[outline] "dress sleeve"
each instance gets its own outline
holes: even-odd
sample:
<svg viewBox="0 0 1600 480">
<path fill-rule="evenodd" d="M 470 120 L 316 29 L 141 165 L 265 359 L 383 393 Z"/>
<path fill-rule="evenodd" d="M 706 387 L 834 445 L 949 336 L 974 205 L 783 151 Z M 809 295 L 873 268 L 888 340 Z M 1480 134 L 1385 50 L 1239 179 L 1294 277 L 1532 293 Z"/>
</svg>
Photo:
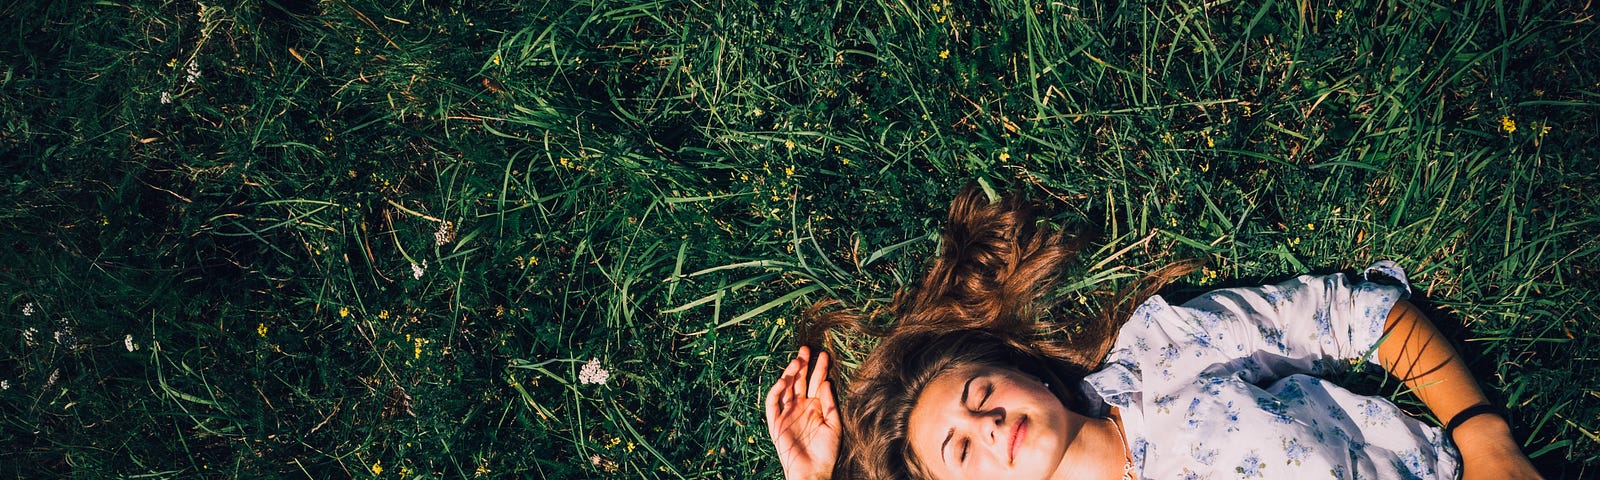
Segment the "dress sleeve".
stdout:
<svg viewBox="0 0 1600 480">
<path fill-rule="evenodd" d="M 1344 274 L 1316 276 L 1304 275 L 1279 284 L 1250 288 L 1232 288 L 1213 291 L 1173 308 L 1179 322 L 1168 327 L 1173 340 L 1214 351 L 1199 356 L 1222 362 L 1252 381 L 1268 381 L 1298 373 L 1320 375 L 1343 369 L 1361 359 L 1377 364 L 1375 348 L 1381 339 L 1388 314 L 1396 301 L 1408 297 L 1410 288 L 1404 271 L 1389 260 L 1368 266 L 1362 273 L 1363 281 L 1352 285 Z"/>
</svg>

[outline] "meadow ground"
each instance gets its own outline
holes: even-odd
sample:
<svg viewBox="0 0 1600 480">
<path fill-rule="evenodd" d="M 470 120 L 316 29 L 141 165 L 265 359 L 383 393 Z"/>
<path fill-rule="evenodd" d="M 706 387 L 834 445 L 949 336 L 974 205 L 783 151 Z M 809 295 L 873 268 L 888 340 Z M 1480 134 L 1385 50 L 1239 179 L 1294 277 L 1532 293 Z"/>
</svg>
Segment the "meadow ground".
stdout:
<svg viewBox="0 0 1600 480">
<path fill-rule="evenodd" d="M 1591 2 L 1261 1 L 1088 2 L 868 1 L 480 2 L 331 0 L 74 2 L 6 2 L 0 138 L 0 473 L 28 478 L 770 478 L 778 472 L 757 401 L 792 352 L 795 318 L 810 302 L 833 297 L 870 309 L 921 272 L 950 197 L 966 183 L 1024 192 L 1048 204 L 1054 223 L 1104 232 L 1072 270 L 1065 303 L 1087 309 L 1141 272 L 1173 260 L 1203 256 L 1211 265 L 1173 287 L 1173 295 L 1355 268 L 1385 258 L 1407 266 L 1424 304 L 1463 350 L 1495 401 L 1507 407 L 1528 454 L 1553 477 L 1595 476 L 1600 465 L 1600 166 L 1600 36 Z M 1395 384 L 1371 373 L 1350 381 L 1421 411 Z M 867 343 L 840 345 L 848 365 Z"/>
</svg>

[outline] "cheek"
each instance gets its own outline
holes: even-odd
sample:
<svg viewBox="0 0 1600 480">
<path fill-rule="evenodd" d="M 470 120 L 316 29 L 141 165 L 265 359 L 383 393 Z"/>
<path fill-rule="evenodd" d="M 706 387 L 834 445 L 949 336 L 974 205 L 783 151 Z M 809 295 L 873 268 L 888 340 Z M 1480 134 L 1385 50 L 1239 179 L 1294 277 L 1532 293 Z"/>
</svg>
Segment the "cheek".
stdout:
<svg viewBox="0 0 1600 480">
<path fill-rule="evenodd" d="M 1041 384 L 1037 383 L 1030 384 L 1022 383 L 1012 386 L 1017 398 L 1026 402 L 1039 410 L 1060 411 L 1066 410 L 1060 399 Z"/>
</svg>

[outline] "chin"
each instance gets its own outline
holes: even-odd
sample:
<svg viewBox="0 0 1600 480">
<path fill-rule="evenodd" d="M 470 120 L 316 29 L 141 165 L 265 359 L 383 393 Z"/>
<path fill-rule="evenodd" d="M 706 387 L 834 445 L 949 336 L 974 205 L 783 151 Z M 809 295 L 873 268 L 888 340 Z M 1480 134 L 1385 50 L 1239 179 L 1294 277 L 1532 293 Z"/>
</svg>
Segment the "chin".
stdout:
<svg viewBox="0 0 1600 480">
<path fill-rule="evenodd" d="M 1001 479 L 1005 480 L 1038 479 L 1052 478 L 1061 466 L 1061 461 L 1066 453 L 1066 446 L 1061 438 L 1046 434 L 1031 439 L 1033 444 L 1026 457 L 1019 452 L 1018 466 L 1027 465 L 1027 468 L 1020 468 L 1019 473 L 1026 472 L 1026 475 L 1020 475 L 1012 479 Z M 1060 429 L 1065 429 L 1064 424 Z"/>
<path fill-rule="evenodd" d="M 1018 480 L 1031 479 L 1043 480 L 1051 478 L 1056 469 L 1059 467 L 1059 456 L 1053 459 L 1041 458 L 1029 458 L 1028 464 L 1019 464 L 1015 475 L 1000 480 Z M 1040 455 L 1037 457 L 1046 457 L 1049 455 Z"/>
</svg>

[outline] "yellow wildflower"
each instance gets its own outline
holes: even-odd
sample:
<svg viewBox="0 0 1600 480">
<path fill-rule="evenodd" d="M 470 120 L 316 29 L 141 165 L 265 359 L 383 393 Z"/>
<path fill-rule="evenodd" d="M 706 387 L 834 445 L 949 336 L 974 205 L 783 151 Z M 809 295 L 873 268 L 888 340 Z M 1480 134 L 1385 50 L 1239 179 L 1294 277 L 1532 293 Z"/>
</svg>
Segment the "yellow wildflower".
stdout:
<svg viewBox="0 0 1600 480">
<path fill-rule="evenodd" d="M 999 160 L 1003 162 L 1008 161 L 1010 157 L 1009 153 L 1006 152 L 1002 152 L 999 156 Z"/>
<path fill-rule="evenodd" d="M 348 317 L 349 315 L 349 311 L 348 307 L 341 307 L 339 311 L 340 318 L 341 317 Z"/>
<path fill-rule="evenodd" d="M 630 453 L 634 451 L 635 447 L 635 446 L 634 442 L 629 441 L 631 442 L 627 442 L 626 449 Z"/>
<path fill-rule="evenodd" d="M 390 313 L 387 309 L 380 311 L 380 313 L 378 316 L 379 320 L 380 319 L 386 320 L 390 318 Z"/>
<path fill-rule="evenodd" d="M 785 144 L 786 149 L 791 150 L 795 149 L 795 143 L 791 140 L 787 140 L 786 139 Z"/>
<path fill-rule="evenodd" d="M 786 166 L 784 170 L 785 174 L 788 176 L 792 176 L 795 174 L 795 170 L 793 166 Z"/>
<path fill-rule="evenodd" d="M 268 330 L 268 327 L 263 323 L 259 323 L 257 329 L 258 336 L 265 337 Z"/>
<path fill-rule="evenodd" d="M 948 59 L 949 57 L 949 50 L 942 50 L 939 54 L 939 58 L 944 59 Z"/>
<path fill-rule="evenodd" d="M 1502 130 L 1506 133 L 1513 133 L 1516 131 L 1517 127 L 1515 120 L 1508 116 L 1502 116 L 1500 120 Z"/>
<path fill-rule="evenodd" d="M 381 475 L 384 470 L 380 462 L 374 462 L 371 467 L 371 470 L 374 475 Z"/>
</svg>

